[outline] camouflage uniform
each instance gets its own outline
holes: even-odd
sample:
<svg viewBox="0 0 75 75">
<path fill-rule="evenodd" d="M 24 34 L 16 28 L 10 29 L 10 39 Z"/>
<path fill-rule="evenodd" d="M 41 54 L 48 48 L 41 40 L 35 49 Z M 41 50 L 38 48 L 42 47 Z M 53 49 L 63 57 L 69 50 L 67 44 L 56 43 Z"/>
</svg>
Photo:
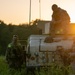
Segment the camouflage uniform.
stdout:
<svg viewBox="0 0 75 75">
<path fill-rule="evenodd" d="M 6 52 L 6 60 L 10 68 L 12 68 L 16 69 L 21 68 L 22 63 L 23 65 L 23 61 L 22 56 L 23 58 L 22 48 L 20 43 L 14 44 L 15 43 L 12 43 L 8 44 L 8 46 Z"/>
<path fill-rule="evenodd" d="M 61 30 L 60 31 L 61 33 L 63 31 L 64 34 L 67 34 L 67 30 L 69 30 L 67 28 L 70 24 L 70 18 L 66 10 L 59 8 L 55 3 L 52 7 L 53 12 L 52 16 L 51 27 L 51 33 L 54 34 L 56 33 L 56 30 L 63 29 Z"/>
</svg>

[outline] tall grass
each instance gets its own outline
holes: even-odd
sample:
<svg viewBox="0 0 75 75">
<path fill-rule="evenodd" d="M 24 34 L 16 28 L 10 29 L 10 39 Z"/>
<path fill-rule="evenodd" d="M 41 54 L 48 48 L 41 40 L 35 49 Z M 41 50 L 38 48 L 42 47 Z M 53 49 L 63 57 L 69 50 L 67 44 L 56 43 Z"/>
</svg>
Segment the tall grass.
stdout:
<svg viewBox="0 0 75 75">
<path fill-rule="evenodd" d="M 41 67 L 39 73 L 37 70 L 35 71 L 36 75 L 71 75 L 72 74 L 72 70 L 70 66 L 66 66 L 60 65 L 53 63 L 49 65 L 51 66 L 50 67 L 46 66 L 45 67 Z M 0 56 L 0 75 L 26 75 L 26 68 L 23 68 L 21 72 L 19 71 L 12 70 L 10 73 L 10 70 L 7 64 L 6 65 L 5 57 L 4 56 Z M 30 73 L 30 75 L 31 75 L 31 74 Z"/>
<path fill-rule="evenodd" d="M 13 70 L 9 69 L 8 65 L 5 60 L 5 57 L 4 56 L 0 56 L 0 75 L 21 75 L 21 72 L 20 71 L 16 71 L 12 69 Z M 10 72 L 10 70 L 11 70 L 11 71 Z"/>
<path fill-rule="evenodd" d="M 8 66 L 5 61 L 5 57 L 4 56 L 0 56 L 0 75 L 9 75 L 8 70 Z"/>
</svg>

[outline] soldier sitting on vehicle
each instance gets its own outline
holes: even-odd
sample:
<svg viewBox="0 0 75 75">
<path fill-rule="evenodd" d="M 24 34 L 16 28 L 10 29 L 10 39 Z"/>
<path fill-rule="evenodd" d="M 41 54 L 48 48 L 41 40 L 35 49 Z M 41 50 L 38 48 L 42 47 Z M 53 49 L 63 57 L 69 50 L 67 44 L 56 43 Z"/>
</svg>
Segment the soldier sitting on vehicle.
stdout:
<svg viewBox="0 0 75 75">
<path fill-rule="evenodd" d="M 62 9 L 55 4 L 53 4 L 52 7 L 53 14 L 52 15 L 52 19 L 50 23 L 51 27 L 50 26 L 51 30 L 51 33 L 52 37 L 55 37 L 55 34 L 58 32 L 55 30 L 61 30 L 59 32 L 61 35 L 61 32 L 65 34 L 65 36 L 64 34 L 65 38 L 67 38 L 68 30 L 67 28 L 70 24 L 70 18 L 66 10 Z"/>
<path fill-rule="evenodd" d="M 22 50 L 23 52 L 22 47 L 18 40 L 18 36 L 17 35 L 13 35 L 13 38 L 11 43 L 9 44 L 8 45 L 6 52 L 6 60 L 9 66 L 9 68 L 10 68 L 17 69 L 15 70 L 21 69 L 21 65 L 23 64 L 23 54 Z"/>
</svg>

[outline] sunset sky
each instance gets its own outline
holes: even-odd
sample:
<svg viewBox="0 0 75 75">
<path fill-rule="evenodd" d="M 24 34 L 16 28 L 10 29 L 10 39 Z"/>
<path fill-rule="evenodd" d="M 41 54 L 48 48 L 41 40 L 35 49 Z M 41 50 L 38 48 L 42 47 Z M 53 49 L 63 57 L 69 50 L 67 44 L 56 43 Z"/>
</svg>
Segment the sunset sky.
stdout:
<svg viewBox="0 0 75 75">
<path fill-rule="evenodd" d="M 4 21 L 6 24 L 12 23 L 13 24 L 17 24 L 28 23 L 29 21 L 29 4 L 30 0 L 0 0 L 0 20 Z M 74 23 L 75 23 L 75 0 L 40 0 L 41 2 L 41 19 L 44 20 L 51 20 L 52 11 L 51 8 L 52 4 L 56 4 L 60 7 L 66 10 L 69 14 L 71 18 L 71 22 Z M 39 0 L 31 0 L 32 4 L 31 20 L 39 19 Z"/>
</svg>

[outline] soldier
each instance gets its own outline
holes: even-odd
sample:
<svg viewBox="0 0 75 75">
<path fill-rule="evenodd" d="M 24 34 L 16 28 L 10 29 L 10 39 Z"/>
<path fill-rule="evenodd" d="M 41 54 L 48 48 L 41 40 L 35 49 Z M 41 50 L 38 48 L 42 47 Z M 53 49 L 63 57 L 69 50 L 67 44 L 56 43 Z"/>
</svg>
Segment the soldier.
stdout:
<svg viewBox="0 0 75 75">
<path fill-rule="evenodd" d="M 62 9 L 55 4 L 53 4 L 52 7 L 53 12 L 52 17 L 51 24 L 50 22 L 51 26 L 51 35 L 54 36 L 55 36 L 56 30 L 57 29 L 63 29 L 61 30 L 59 31 L 61 32 L 62 30 L 65 35 L 66 38 L 67 36 L 67 29 L 68 31 L 67 27 L 69 26 L 70 22 L 70 18 L 66 10 Z"/>
<path fill-rule="evenodd" d="M 15 70 L 21 69 L 21 66 L 23 63 L 22 55 L 23 57 L 22 49 L 21 45 L 18 40 L 18 36 L 17 35 L 13 35 L 13 38 L 11 43 L 9 44 L 8 45 L 6 52 L 6 60 L 9 66 L 9 68 L 10 68 L 17 69 Z"/>
</svg>

